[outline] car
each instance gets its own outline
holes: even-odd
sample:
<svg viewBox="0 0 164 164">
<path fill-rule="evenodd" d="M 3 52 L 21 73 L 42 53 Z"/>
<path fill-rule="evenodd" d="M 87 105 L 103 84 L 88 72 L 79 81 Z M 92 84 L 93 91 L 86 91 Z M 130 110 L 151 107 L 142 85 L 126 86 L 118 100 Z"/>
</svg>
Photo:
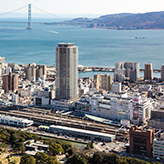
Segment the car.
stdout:
<svg viewBox="0 0 164 164">
<path fill-rule="evenodd" d="M 147 160 L 150 158 L 146 157 L 144 158 Z"/>
<path fill-rule="evenodd" d="M 101 146 L 107 145 L 105 143 L 101 143 L 103 144 Z"/>
</svg>

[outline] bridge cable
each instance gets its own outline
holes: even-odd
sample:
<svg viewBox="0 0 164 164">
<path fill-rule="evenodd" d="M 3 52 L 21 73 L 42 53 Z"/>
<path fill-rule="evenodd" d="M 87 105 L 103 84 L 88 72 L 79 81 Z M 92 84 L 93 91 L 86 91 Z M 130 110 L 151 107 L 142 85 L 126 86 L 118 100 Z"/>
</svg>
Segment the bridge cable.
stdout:
<svg viewBox="0 0 164 164">
<path fill-rule="evenodd" d="M 31 6 L 39 10 L 52 16 L 60 18 L 64 18 L 65 17 L 61 17 L 54 14 L 48 12 L 37 7 L 33 5 Z"/>
<path fill-rule="evenodd" d="M 20 10 L 26 7 L 28 7 L 26 6 L 28 5 L 24 6 L 20 8 L 14 10 L 1 14 L 0 15 L 1 16 L 12 13 L 16 11 Z"/>
</svg>

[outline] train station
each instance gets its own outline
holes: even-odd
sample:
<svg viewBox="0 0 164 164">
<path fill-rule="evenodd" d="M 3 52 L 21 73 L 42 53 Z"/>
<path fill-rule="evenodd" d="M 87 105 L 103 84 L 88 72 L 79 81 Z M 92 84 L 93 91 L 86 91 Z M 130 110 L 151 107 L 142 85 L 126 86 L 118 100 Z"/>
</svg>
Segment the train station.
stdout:
<svg viewBox="0 0 164 164">
<path fill-rule="evenodd" d="M 81 129 L 73 128 L 68 127 L 60 126 L 51 125 L 49 128 L 49 131 L 51 131 L 56 133 L 60 133 L 70 135 L 77 137 L 82 137 L 92 140 L 104 141 L 109 142 L 113 141 L 115 139 L 115 135 L 113 135 L 105 133 L 98 132 Z"/>
</svg>

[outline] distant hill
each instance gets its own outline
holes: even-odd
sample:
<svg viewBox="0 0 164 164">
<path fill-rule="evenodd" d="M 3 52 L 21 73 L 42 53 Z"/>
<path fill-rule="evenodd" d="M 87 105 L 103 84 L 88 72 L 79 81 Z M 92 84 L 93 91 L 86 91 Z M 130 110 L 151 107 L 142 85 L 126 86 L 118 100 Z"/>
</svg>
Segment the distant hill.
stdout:
<svg viewBox="0 0 164 164">
<path fill-rule="evenodd" d="M 129 29 L 164 29 L 164 11 L 160 11 L 162 12 L 152 12 L 141 14 L 124 13 L 118 14 L 113 14 L 101 16 L 98 18 L 93 19 L 87 18 L 77 18 L 72 20 L 61 22 L 56 22 L 51 24 L 70 25 L 79 26 L 88 28 L 92 28 L 111 29 L 115 29 L 120 30 Z M 49 24 L 51 23 L 46 23 Z"/>
</svg>

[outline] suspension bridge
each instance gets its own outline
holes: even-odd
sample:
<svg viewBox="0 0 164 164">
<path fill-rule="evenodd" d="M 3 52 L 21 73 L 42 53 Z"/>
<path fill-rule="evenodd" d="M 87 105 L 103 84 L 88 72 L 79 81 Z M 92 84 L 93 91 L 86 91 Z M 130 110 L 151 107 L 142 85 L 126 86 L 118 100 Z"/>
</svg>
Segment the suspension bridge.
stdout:
<svg viewBox="0 0 164 164">
<path fill-rule="evenodd" d="M 38 10 L 47 14 L 56 18 L 56 17 L 60 18 L 62 18 L 58 16 L 48 12 L 33 5 L 29 4 L 27 5 L 26 5 L 17 9 L 3 13 L 0 14 L 0 17 L 4 16 L 5 15 L 6 15 L 16 12 L 25 8 L 28 8 L 28 19 L 27 20 L 29 21 L 25 22 L 21 22 L 7 21 L 0 21 L 0 23 L 27 23 L 27 29 L 32 29 L 32 23 L 39 24 L 40 23 L 44 23 L 42 22 L 33 22 L 31 21 L 32 13 L 32 7 Z"/>
</svg>

